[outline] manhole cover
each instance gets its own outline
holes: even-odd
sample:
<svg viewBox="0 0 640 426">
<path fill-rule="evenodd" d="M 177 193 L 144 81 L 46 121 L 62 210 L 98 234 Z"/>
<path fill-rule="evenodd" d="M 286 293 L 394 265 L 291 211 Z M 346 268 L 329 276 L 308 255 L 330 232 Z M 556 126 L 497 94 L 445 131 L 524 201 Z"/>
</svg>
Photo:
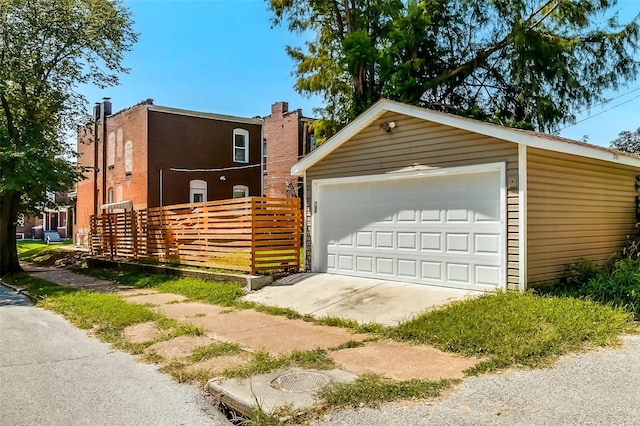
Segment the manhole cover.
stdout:
<svg viewBox="0 0 640 426">
<path fill-rule="evenodd" d="M 297 373 L 291 373 L 280 376 L 272 380 L 270 384 L 273 389 L 288 392 L 309 392 L 314 391 L 328 384 L 331 380 L 325 375 L 320 373 L 310 372 L 301 372 Z"/>
</svg>

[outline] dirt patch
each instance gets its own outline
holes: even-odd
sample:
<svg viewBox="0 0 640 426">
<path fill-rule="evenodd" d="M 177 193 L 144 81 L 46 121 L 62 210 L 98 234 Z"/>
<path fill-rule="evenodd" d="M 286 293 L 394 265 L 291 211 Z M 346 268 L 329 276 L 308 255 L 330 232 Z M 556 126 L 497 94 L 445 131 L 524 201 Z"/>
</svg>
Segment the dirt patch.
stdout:
<svg viewBox="0 0 640 426">
<path fill-rule="evenodd" d="M 191 355 L 194 349 L 200 347 L 209 345 L 214 342 L 214 340 L 204 336 L 181 336 L 165 341 L 156 343 L 148 348 L 147 352 L 153 352 L 167 360 L 181 358 L 185 358 Z"/>
<path fill-rule="evenodd" d="M 361 347 L 345 349 L 330 353 L 330 357 L 336 362 L 342 365 L 343 369 L 359 375 L 368 372 L 380 374 L 396 380 L 407 380 L 416 378 L 433 380 L 442 379 L 457 379 L 465 377 L 463 371 L 477 364 L 480 360 L 476 358 L 466 358 L 453 354 L 447 353 L 431 347 L 406 344 L 392 341 L 369 343 Z"/>
<path fill-rule="evenodd" d="M 171 294 L 165 293 L 157 293 L 155 294 L 150 294 L 127 297 L 125 301 L 132 303 L 146 305 L 144 304 L 158 305 L 162 305 L 170 303 L 182 302 L 182 301 L 186 300 L 186 297 L 182 295 Z"/>
<path fill-rule="evenodd" d="M 61 247 L 56 249 L 47 251 L 40 256 L 29 261 L 43 267 L 57 267 L 66 268 L 81 265 L 85 258 L 89 256 L 88 251 L 63 248 Z"/>
<path fill-rule="evenodd" d="M 226 308 L 208 304 L 195 302 L 187 302 L 185 303 L 177 303 L 165 305 L 161 305 L 156 308 L 157 311 L 170 318 L 181 320 L 206 316 L 209 315 L 220 315 Z"/>
<path fill-rule="evenodd" d="M 159 335 L 159 331 L 156 327 L 154 322 L 145 322 L 147 323 L 136 324 L 128 327 L 124 329 L 124 334 L 128 341 L 135 343 L 139 343 L 148 342 L 153 340 Z"/>
</svg>

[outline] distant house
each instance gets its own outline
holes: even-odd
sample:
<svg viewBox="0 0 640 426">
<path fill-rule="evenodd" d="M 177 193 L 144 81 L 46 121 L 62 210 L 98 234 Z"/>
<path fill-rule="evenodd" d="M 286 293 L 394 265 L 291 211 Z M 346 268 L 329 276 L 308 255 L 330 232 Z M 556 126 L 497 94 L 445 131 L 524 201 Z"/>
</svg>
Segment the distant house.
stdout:
<svg viewBox="0 0 640 426">
<path fill-rule="evenodd" d="M 56 208 L 44 208 L 39 215 L 21 215 L 16 226 L 16 235 L 18 239 L 43 239 L 46 231 L 57 232 L 61 238 L 71 238 L 75 219 L 73 198 L 76 193 L 51 193 L 49 196 L 51 201 L 53 201 L 59 206 Z"/>
<path fill-rule="evenodd" d="M 628 236 L 637 234 L 640 192 L 640 157 L 551 135 L 509 128 L 386 100 L 380 100 L 322 145 L 295 165 L 291 173 L 305 178 L 307 219 L 309 223 L 309 237 L 305 240 L 308 268 L 313 271 L 459 288 L 483 290 L 518 288 L 522 290 L 557 278 L 568 264 L 584 258 L 602 264 L 624 246 Z"/>
<path fill-rule="evenodd" d="M 303 198 L 303 186 L 301 177 L 291 175 L 291 167 L 315 148 L 315 138 L 310 128 L 313 119 L 304 117 L 300 109 L 289 111 L 287 102 L 277 102 L 272 105 L 270 115 L 264 117 L 264 125 L 263 130 L 264 142 L 264 195 L 268 197 L 296 197 Z"/>
<path fill-rule="evenodd" d="M 153 105 L 152 100 L 147 100 L 116 113 L 111 114 L 111 102 L 107 99 L 94 107 L 95 123 L 80 129 L 78 135 L 79 164 L 88 168 L 85 178 L 77 184 L 77 223 L 74 239 L 76 244 L 87 245 L 90 215 L 118 209 L 142 209 L 151 207 L 262 195 L 262 120 L 186 110 Z"/>
</svg>

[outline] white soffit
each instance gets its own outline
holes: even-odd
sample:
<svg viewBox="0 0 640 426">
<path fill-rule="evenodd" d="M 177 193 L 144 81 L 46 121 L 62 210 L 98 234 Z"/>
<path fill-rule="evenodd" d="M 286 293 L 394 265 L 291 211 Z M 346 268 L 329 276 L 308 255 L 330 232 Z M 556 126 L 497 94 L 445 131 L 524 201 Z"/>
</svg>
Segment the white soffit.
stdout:
<svg viewBox="0 0 640 426">
<path fill-rule="evenodd" d="M 302 176 L 305 171 L 328 155 L 377 119 L 385 113 L 389 112 L 401 114 L 495 138 L 517 143 L 526 146 L 579 156 L 635 167 L 640 167 L 640 157 L 610 149 L 541 133 L 510 128 L 454 115 L 431 110 L 385 99 L 381 99 L 366 111 L 342 129 L 323 144 L 292 167 L 291 171 L 292 175 Z"/>
</svg>

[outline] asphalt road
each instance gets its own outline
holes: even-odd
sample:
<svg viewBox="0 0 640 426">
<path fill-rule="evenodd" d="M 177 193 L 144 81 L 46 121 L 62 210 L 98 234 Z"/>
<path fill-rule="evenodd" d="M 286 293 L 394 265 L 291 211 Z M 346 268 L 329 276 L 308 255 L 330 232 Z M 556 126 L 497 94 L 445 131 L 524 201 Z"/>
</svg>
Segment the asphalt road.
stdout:
<svg viewBox="0 0 640 426">
<path fill-rule="evenodd" d="M 640 426 L 640 336 L 626 336 L 624 347 L 617 349 L 604 349 L 568 357 L 558 362 L 552 368 L 524 371 L 511 371 L 500 374 L 490 374 L 466 379 L 458 389 L 438 401 L 419 404 L 386 405 L 379 410 L 371 409 L 345 410 L 329 414 L 315 425 L 371 426 L 376 425 L 541 425 L 608 425 Z"/>
<path fill-rule="evenodd" d="M 177 384 L 168 376 L 157 372 L 155 366 L 137 362 L 128 354 L 119 352 L 76 329 L 59 316 L 30 305 L 24 298 L 0 285 L 0 426 L 10 426 L 43 424 L 55 425 L 229 425 L 227 419 L 210 406 L 197 389 Z"/>
</svg>

